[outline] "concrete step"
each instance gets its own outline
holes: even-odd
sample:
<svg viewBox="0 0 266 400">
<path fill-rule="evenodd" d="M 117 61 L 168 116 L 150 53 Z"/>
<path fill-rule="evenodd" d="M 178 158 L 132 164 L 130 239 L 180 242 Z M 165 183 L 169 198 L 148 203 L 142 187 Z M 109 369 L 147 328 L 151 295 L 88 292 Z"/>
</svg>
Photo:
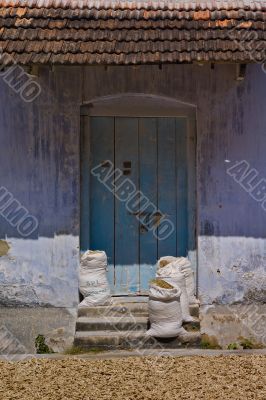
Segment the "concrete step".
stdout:
<svg viewBox="0 0 266 400">
<path fill-rule="evenodd" d="M 118 316 L 116 317 L 129 315 L 140 316 L 148 316 L 148 303 L 122 303 L 120 304 L 113 304 L 109 306 L 99 306 L 84 308 L 79 308 L 78 313 L 78 317 L 84 316 L 89 317 L 102 316 L 100 317 Z"/>
<path fill-rule="evenodd" d="M 79 331 L 106 331 L 104 330 L 113 331 L 146 331 L 148 324 L 148 318 L 145 316 L 130 316 L 123 315 L 116 317 L 107 317 L 109 316 L 104 317 L 100 316 L 96 317 L 80 317 L 77 319 L 76 330 Z"/>
<path fill-rule="evenodd" d="M 148 302 L 139 302 L 141 301 L 135 302 L 121 302 L 120 304 L 117 297 L 115 301 L 111 306 L 98 306 L 82 308 L 79 308 L 78 313 L 78 317 L 104 317 L 127 316 L 131 317 L 133 314 L 135 318 L 139 316 L 144 316 L 148 317 Z M 199 305 L 190 305 L 190 311 L 191 315 L 198 318 L 199 316 Z"/>
<path fill-rule="evenodd" d="M 149 337 L 145 335 L 145 332 L 139 331 L 125 331 L 121 332 L 105 331 L 79 331 L 81 332 L 76 332 L 74 345 L 86 349 L 103 349 L 107 350 L 120 349 L 146 349 L 150 348 L 155 349 L 171 349 L 193 347 L 199 347 L 201 336 L 199 332 L 189 332 L 182 337 L 178 338 L 158 339 Z"/>
<path fill-rule="evenodd" d="M 149 296 L 147 295 L 136 295 L 134 296 L 112 296 L 112 300 L 113 304 L 130 303 L 140 303 L 138 302 L 145 303 L 145 302 L 147 303 L 149 299 Z"/>
<path fill-rule="evenodd" d="M 124 315 L 117 317 L 78 317 L 76 325 L 76 331 L 102 331 L 106 330 L 111 331 L 141 331 L 139 330 L 146 331 L 149 326 L 148 316 L 133 316 L 129 317 Z M 182 326 L 189 332 L 194 332 L 200 330 L 200 322 L 198 318 L 196 322 L 185 322 Z"/>
</svg>

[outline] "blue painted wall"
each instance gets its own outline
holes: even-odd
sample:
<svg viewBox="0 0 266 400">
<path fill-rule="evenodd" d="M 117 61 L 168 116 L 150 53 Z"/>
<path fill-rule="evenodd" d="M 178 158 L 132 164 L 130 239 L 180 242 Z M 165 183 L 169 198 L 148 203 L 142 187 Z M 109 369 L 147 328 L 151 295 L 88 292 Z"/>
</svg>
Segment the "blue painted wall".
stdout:
<svg viewBox="0 0 266 400">
<path fill-rule="evenodd" d="M 1 140 L 0 155 L 1 164 L 0 177 L 0 186 L 5 186 L 39 221 L 39 229 L 34 236 L 52 237 L 56 234 L 70 234 L 77 235 L 79 231 L 79 210 L 78 206 L 79 198 L 79 150 L 79 119 L 81 96 L 81 76 L 78 69 L 72 68 L 67 73 L 63 71 L 52 73 L 47 69 L 42 70 L 38 81 L 42 89 L 41 95 L 32 103 L 24 103 L 19 96 L 0 79 L 1 106 L 0 111 L 0 136 Z M 7 235 L 13 237 L 20 237 L 16 230 L 11 228 L 10 224 L 1 219 L 0 235 L 1 239 Z M 69 80 L 69 87 L 64 84 Z"/>
<path fill-rule="evenodd" d="M 101 67 L 55 67 L 54 71 L 42 67 L 38 81 L 42 88 L 41 96 L 32 104 L 25 104 L 0 78 L 0 158 L 1 162 L 0 177 L 0 186 L 5 186 L 39 221 L 39 228 L 32 238 L 23 241 L 17 231 L 0 217 L 0 237 L 10 244 L 9 254 L 0 256 L 0 303 L 9 304 L 11 294 L 5 295 L 7 286 L 15 286 L 19 293 L 22 287 L 30 286 L 33 291 L 38 287 L 37 294 L 30 296 L 24 290 L 21 303 L 44 304 L 71 306 L 77 303 L 77 280 L 79 217 L 79 132 L 80 128 L 79 109 L 81 104 L 97 97 L 122 93 L 144 93 L 171 97 L 197 105 L 197 170 L 198 194 L 197 201 L 198 217 L 199 287 L 202 298 L 205 303 L 243 301 L 249 299 L 259 301 L 265 300 L 262 277 L 266 266 L 266 233 L 265 228 L 266 214 L 258 203 L 225 172 L 229 164 L 245 159 L 260 172 L 261 179 L 266 177 L 265 155 L 266 151 L 265 131 L 266 127 L 265 101 L 266 97 L 266 76 L 259 65 L 248 65 L 245 82 L 236 82 L 235 77 L 236 71 L 234 65 L 219 65 L 214 68 L 189 65 L 168 65 L 160 70 L 157 66 L 131 67 L 111 67 L 106 70 Z M 41 246 L 48 255 L 44 264 L 38 262 L 38 253 L 41 257 L 39 242 L 44 239 L 52 241 Z M 67 253 L 63 270 L 60 261 L 66 248 Z M 58 243 L 60 237 L 71 237 L 70 242 Z M 14 274 L 7 272 L 13 270 L 14 258 L 16 266 Z"/>
</svg>

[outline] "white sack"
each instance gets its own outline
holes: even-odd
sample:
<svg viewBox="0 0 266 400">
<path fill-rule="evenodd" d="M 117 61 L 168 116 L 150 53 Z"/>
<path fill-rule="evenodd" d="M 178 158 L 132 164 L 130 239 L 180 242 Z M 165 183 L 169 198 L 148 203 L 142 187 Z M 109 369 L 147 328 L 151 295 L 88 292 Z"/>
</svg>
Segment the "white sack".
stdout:
<svg viewBox="0 0 266 400">
<path fill-rule="evenodd" d="M 195 282 L 194 271 L 189 267 L 191 266 L 182 266 L 181 268 L 183 275 L 184 273 L 186 284 L 186 288 L 188 296 L 188 300 L 190 305 L 199 304 L 199 300 L 196 298 L 195 293 Z"/>
<path fill-rule="evenodd" d="M 79 289 L 82 295 L 84 296 L 84 300 L 80 303 L 79 307 L 83 307 L 97 305 L 105 305 L 110 303 L 111 297 L 106 271 L 107 271 L 107 257 L 105 252 L 101 251 L 93 251 L 89 250 L 83 254 L 81 258 L 80 268 L 79 283 Z"/>
<path fill-rule="evenodd" d="M 158 268 L 162 266 L 164 264 L 160 265 L 160 264 L 165 262 L 169 263 L 175 261 L 180 268 L 185 277 L 186 284 L 186 288 L 188 296 L 189 304 L 193 305 L 194 304 L 199 304 L 199 300 L 196 298 L 195 293 L 195 279 L 194 272 L 191 268 L 191 263 L 188 258 L 182 257 L 164 256 L 166 257 L 161 257 L 158 262 Z"/>
<path fill-rule="evenodd" d="M 169 301 L 167 300 L 179 299 L 181 294 L 181 290 L 178 288 L 173 287 L 173 288 L 166 289 L 156 285 L 156 284 L 151 283 L 150 285 L 149 294 L 149 299 L 158 300 Z"/>
<path fill-rule="evenodd" d="M 186 287 L 188 298 L 189 304 L 199 304 L 199 301 L 196 299 L 195 294 L 195 285 L 194 272 L 191 268 L 191 262 L 187 259 L 189 258 L 182 257 L 178 257 L 175 259 L 176 265 L 179 269 L 180 268 L 181 272 L 183 273 L 185 277 Z M 173 259 L 173 257 L 170 258 Z M 168 258 L 170 257 L 165 257 Z"/>
<path fill-rule="evenodd" d="M 182 268 L 187 268 L 190 263 L 186 258 L 182 257 L 178 258 L 170 257 L 164 257 L 159 260 L 158 264 L 159 268 L 157 270 L 156 277 L 164 280 L 170 284 L 174 287 L 181 290 L 180 302 L 181 306 L 183 321 L 186 322 L 192 322 L 196 320 L 190 315 L 189 304 L 189 300 L 187 291 L 185 274 L 183 273 Z M 167 261 L 170 260 L 174 260 L 162 267 L 162 261 Z"/>
<path fill-rule="evenodd" d="M 179 335 L 183 335 L 187 332 L 182 328 L 182 316 L 179 298 L 181 291 L 177 288 L 169 289 L 162 288 L 152 283 L 150 287 L 149 298 L 149 318 L 151 326 L 146 334 L 149 336 L 163 338 L 177 337 Z"/>
</svg>

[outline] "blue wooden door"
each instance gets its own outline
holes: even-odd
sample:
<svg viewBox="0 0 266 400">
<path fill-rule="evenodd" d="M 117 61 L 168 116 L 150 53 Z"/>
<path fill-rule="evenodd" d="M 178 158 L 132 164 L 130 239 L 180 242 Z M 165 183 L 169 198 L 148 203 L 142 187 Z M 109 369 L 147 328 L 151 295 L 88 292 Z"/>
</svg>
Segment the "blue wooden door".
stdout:
<svg viewBox="0 0 266 400">
<path fill-rule="evenodd" d="M 158 258 L 165 255 L 186 256 L 188 249 L 188 226 L 187 205 L 188 201 L 187 164 L 187 139 L 185 118 L 142 118 L 120 117 L 91 117 L 89 127 L 85 132 L 87 145 L 83 148 L 83 158 L 85 165 L 82 166 L 82 216 L 85 216 L 81 222 L 82 250 L 97 249 L 106 251 L 108 258 L 108 274 L 113 293 L 118 294 L 130 294 L 147 293 L 149 280 L 155 277 L 155 265 Z"/>
</svg>

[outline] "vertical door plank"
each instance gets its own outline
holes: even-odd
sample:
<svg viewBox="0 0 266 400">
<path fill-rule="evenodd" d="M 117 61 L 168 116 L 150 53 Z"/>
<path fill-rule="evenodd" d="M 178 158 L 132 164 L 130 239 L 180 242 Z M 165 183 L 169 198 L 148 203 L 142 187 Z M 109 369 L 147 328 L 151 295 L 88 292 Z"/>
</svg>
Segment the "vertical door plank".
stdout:
<svg viewBox="0 0 266 400">
<path fill-rule="evenodd" d="M 80 209 L 80 250 L 85 251 L 89 249 L 90 245 L 90 185 L 90 168 L 89 170 L 90 162 L 90 121 L 88 116 L 81 116 L 81 136 L 80 145 L 81 175 L 80 180 L 81 178 Z"/>
<path fill-rule="evenodd" d="M 90 248 L 93 250 L 103 250 L 106 252 L 108 259 L 110 284 L 113 285 L 114 279 L 114 270 L 113 266 L 114 262 L 114 196 L 108 188 L 94 176 L 90 173 Z M 114 117 L 91 117 L 91 165 L 91 169 L 104 162 L 109 160 L 112 163 L 114 163 Z M 101 170 L 104 176 L 110 169 L 107 162 Z"/>
<path fill-rule="evenodd" d="M 175 256 L 177 251 L 176 246 L 176 214 L 177 210 L 176 197 L 176 149 L 175 126 L 175 118 L 159 118 L 158 121 L 158 208 L 174 225 L 174 230 L 168 237 L 162 240 L 158 239 L 158 258 L 163 256 L 170 255 Z"/>
<path fill-rule="evenodd" d="M 139 118 L 139 157 L 140 179 L 140 191 L 150 200 L 150 205 L 144 210 L 144 214 L 154 212 L 153 205 L 157 208 L 157 122 L 156 118 Z M 155 269 L 157 257 L 157 239 L 151 230 L 147 230 L 147 227 L 145 223 L 145 215 L 143 215 L 144 220 L 144 224 L 140 224 L 140 279 L 141 291 L 144 292 L 149 289 L 149 280 L 155 276 Z"/>
<path fill-rule="evenodd" d="M 176 125 L 177 159 L 177 164 L 176 168 L 177 172 L 177 182 L 176 186 L 177 190 L 177 217 L 176 221 L 177 237 L 177 256 L 187 256 L 188 248 L 188 173 L 187 150 L 187 135 L 186 118 L 176 118 Z"/>
<path fill-rule="evenodd" d="M 117 293 L 126 293 L 139 291 L 139 223 L 136 217 L 126 208 L 126 202 L 119 200 L 116 195 L 115 204 L 115 284 Z M 116 193 L 118 196 L 121 192 L 119 187 L 124 181 L 132 182 L 138 191 L 139 175 L 138 144 L 138 118 L 122 118 L 115 118 L 115 164 L 123 173 L 122 177 L 117 181 L 116 188 Z"/>
</svg>

